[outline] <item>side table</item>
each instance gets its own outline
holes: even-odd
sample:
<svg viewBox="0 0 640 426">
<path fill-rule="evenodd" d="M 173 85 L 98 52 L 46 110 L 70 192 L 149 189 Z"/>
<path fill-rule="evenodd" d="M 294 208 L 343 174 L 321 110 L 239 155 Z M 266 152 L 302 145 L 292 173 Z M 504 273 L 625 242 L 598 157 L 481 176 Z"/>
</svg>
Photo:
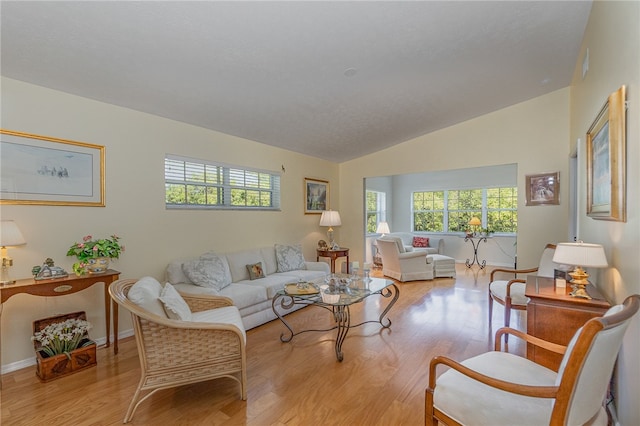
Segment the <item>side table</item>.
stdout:
<svg viewBox="0 0 640 426">
<path fill-rule="evenodd" d="M 331 273 L 335 273 L 335 260 L 340 257 L 346 257 L 347 267 L 346 265 L 347 274 L 350 273 L 349 260 L 349 248 L 340 248 L 335 250 L 327 249 L 317 249 L 317 260 L 318 262 L 320 257 L 330 258 L 331 266 Z"/>
<path fill-rule="evenodd" d="M 28 294 L 37 296 L 50 297 L 62 296 L 75 293 L 88 288 L 95 284 L 104 283 L 104 302 L 106 329 L 106 347 L 110 347 L 111 307 L 111 299 L 108 292 L 108 286 L 119 278 L 120 272 L 115 270 L 109 269 L 105 273 L 92 275 L 87 275 L 77 276 L 72 274 L 65 278 L 50 279 L 37 281 L 31 278 L 18 280 L 13 284 L 0 286 L 0 329 L 1 327 L 1 317 L 3 304 L 12 296 L 16 294 Z M 114 353 L 117 353 L 118 347 L 118 326 L 117 317 L 117 303 L 114 307 Z"/>
<path fill-rule="evenodd" d="M 527 307 L 527 334 L 558 344 L 567 345 L 578 328 L 582 327 L 589 319 L 602 316 L 611 306 L 594 285 L 588 285 L 586 290 L 593 299 L 589 300 L 570 296 L 571 287 L 561 288 L 555 288 L 555 279 L 551 278 L 529 275 L 526 282 L 525 295 L 529 300 Z M 527 358 L 550 369 L 557 371 L 563 356 L 529 344 L 527 344 Z"/>
<path fill-rule="evenodd" d="M 474 253 L 473 255 L 473 259 L 466 259 L 465 265 L 470 269 L 474 264 L 478 264 L 480 267 L 480 269 L 484 269 L 486 266 L 486 260 L 480 261 L 478 257 L 478 247 L 483 240 L 486 243 L 489 237 L 485 236 L 478 237 L 472 236 L 466 236 L 464 239 L 465 242 L 470 241 L 472 244 Z"/>
</svg>

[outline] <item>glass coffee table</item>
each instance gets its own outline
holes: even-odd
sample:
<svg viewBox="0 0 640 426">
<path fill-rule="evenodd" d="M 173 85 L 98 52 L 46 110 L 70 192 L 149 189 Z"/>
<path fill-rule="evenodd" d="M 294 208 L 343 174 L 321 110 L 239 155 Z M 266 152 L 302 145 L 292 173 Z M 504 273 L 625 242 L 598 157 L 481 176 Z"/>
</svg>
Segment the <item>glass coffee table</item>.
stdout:
<svg viewBox="0 0 640 426">
<path fill-rule="evenodd" d="M 338 361 L 343 361 L 342 345 L 350 328 L 358 327 L 367 323 L 378 323 L 384 328 L 390 328 L 391 320 L 385 317 L 399 297 L 399 290 L 393 281 L 380 278 L 359 279 L 351 281 L 349 285 L 344 285 L 348 276 L 334 275 L 332 281 L 318 280 L 298 285 L 295 283 L 289 284 L 283 289 L 277 292 L 272 301 L 272 310 L 289 331 L 281 334 L 280 338 L 281 342 L 290 342 L 294 336 L 308 332 L 324 332 L 336 329 L 335 353 Z M 322 329 L 307 329 L 294 332 L 293 328 L 284 320 L 284 315 L 299 305 L 310 305 L 325 309 L 332 313 L 335 323 L 333 327 Z M 373 295 L 378 295 L 385 298 L 390 299 L 377 320 L 368 320 L 352 325 L 351 320 L 350 306 L 360 302 Z"/>
</svg>

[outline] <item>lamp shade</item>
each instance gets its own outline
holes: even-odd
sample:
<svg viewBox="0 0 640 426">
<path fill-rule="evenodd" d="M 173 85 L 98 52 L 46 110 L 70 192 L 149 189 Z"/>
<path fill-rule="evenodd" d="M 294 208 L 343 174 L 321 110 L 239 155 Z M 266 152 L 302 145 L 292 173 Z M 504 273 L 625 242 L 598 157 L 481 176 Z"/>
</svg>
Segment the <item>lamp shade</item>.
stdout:
<svg viewBox="0 0 640 426">
<path fill-rule="evenodd" d="M 0 246 L 4 247 L 17 246 L 27 244 L 23 236 L 15 222 L 11 220 L 2 220 L 0 223 Z"/>
<path fill-rule="evenodd" d="M 468 222 L 469 225 L 476 226 L 480 226 L 481 224 L 481 222 L 479 218 L 474 216 L 474 217 L 470 218 L 472 219 Z"/>
<path fill-rule="evenodd" d="M 390 233 L 390 229 L 388 223 L 383 221 L 384 222 L 379 222 L 377 226 L 376 233 L 382 234 L 386 234 Z"/>
<path fill-rule="evenodd" d="M 553 262 L 561 264 L 585 267 L 602 268 L 607 267 L 608 263 L 604 251 L 603 246 L 599 244 L 593 244 L 581 242 L 574 243 L 560 243 L 556 245 L 556 249 L 553 258 Z"/>
<path fill-rule="evenodd" d="M 330 227 L 335 226 L 341 226 L 341 221 L 340 216 L 338 211 L 327 210 L 329 211 L 323 211 L 321 217 L 319 225 L 322 226 L 326 226 Z"/>
</svg>

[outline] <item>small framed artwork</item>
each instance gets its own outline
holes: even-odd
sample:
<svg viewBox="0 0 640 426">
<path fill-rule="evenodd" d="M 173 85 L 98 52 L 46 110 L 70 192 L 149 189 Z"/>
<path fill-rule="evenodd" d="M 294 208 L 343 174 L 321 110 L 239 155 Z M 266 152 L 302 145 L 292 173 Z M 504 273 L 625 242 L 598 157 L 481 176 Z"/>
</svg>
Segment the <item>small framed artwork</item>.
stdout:
<svg viewBox="0 0 640 426">
<path fill-rule="evenodd" d="M 626 222 L 626 130 L 625 85 L 618 90 L 611 94 L 588 131 L 586 136 L 587 154 L 587 215 L 594 219 Z"/>
<path fill-rule="evenodd" d="M 327 181 L 308 178 L 304 178 L 304 200 L 305 204 L 304 211 L 305 214 L 320 214 L 324 211 L 329 209 L 328 199 L 329 201 L 329 182 Z"/>
<path fill-rule="evenodd" d="M 105 148 L 99 145 L 0 129 L 0 150 L 2 154 L 0 161 L 0 204 L 62 205 L 71 206 L 105 206 L 104 194 L 105 190 Z"/>
<path fill-rule="evenodd" d="M 526 175 L 526 206 L 547 205 L 559 205 L 559 172 L 554 172 L 552 173 L 546 173 L 530 175 Z"/>
</svg>

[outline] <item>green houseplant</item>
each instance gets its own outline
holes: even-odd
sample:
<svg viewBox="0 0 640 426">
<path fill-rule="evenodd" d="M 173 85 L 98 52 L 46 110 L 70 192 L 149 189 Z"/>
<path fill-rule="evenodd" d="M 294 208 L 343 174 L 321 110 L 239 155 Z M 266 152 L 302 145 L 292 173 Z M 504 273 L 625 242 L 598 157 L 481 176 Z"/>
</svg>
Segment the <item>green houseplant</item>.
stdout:
<svg viewBox="0 0 640 426">
<path fill-rule="evenodd" d="M 120 244 L 118 236 L 113 235 L 109 238 L 99 239 L 94 240 L 90 234 L 83 238 L 83 242 L 79 243 L 74 243 L 67 252 L 67 256 L 76 256 L 79 262 L 73 263 L 73 270 L 77 275 L 81 275 L 89 270 L 89 264 L 100 258 L 117 259 L 124 250 L 124 246 Z"/>
</svg>

